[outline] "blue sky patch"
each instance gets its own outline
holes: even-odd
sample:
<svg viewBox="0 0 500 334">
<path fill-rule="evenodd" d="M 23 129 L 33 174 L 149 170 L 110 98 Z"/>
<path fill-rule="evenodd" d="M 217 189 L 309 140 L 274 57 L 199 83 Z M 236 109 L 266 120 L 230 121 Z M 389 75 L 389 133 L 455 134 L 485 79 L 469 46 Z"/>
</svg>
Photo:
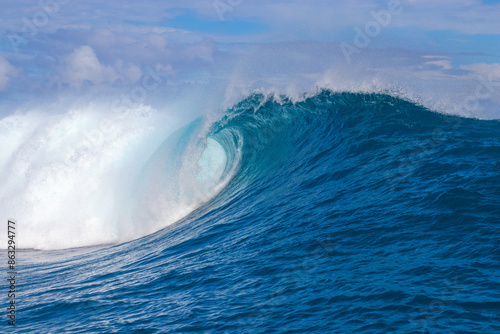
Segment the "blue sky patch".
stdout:
<svg viewBox="0 0 500 334">
<path fill-rule="evenodd" d="M 267 31 L 268 27 L 264 24 L 256 22 L 252 22 L 236 19 L 224 21 L 207 19 L 200 16 L 195 12 L 190 10 L 185 10 L 184 13 L 173 18 L 163 20 L 160 24 L 161 26 L 165 26 L 192 31 L 202 32 L 212 34 L 217 34 L 240 35 L 261 33 Z"/>
</svg>

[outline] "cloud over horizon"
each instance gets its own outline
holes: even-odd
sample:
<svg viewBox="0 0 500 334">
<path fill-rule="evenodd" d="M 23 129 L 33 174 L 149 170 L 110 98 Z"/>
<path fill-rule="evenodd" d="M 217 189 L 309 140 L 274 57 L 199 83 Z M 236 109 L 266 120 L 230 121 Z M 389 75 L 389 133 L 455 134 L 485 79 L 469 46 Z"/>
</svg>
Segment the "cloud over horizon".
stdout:
<svg viewBox="0 0 500 334">
<path fill-rule="evenodd" d="M 30 0 L 21 0 L 14 3 L 8 3 L 0 16 L 2 20 L 0 44 L 0 95 L 8 99 L 21 94 L 18 87 L 31 94 L 56 95 L 63 90 L 77 90 L 91 86 L 134 86 L 150 71 L 156 71 L 169 80 L 191 84 L 198 81 L 206 83 L 227 76 L 232 83 L 237 73 L 253 72 L 244 66 L 264 67 L 249 76 L 266 87 L 282 82 L 299 87 L 310 87 L 326 73 L 340 73 L 345 68 L 352 72 L 360 70 L 366 75 L 365 81 L 376 80 L 370 75 L 391 72 L 391 80 L 397 83 L 396 74 L 410 71 L 423 78 L 431 77 L 450 80 L 464 80 L 474 73 L 493 73 L 493 80 L 498 80 L 497 70 L 500 65 L 500 1 L 465 0 L 457 1 L 403 0 L 339 2 L 322 0 L 228 1 L 192 1 L 181 4 L 176 1 L 146 0 L 140 6 L 113 2 L 52 0 L 38 3 Z M 348 64 L 340 52 L 341 43 L 356 46 L 356 40 L 361 43 L 352 54 L 353 64 Z M 380 24 L 380 15 L 385 15 L 391 6 L 402 7 L 386 24 Z M 256 50 L 267 53 L 261 65 L 250 58 L 263 58 Z M 372 50 L 384 50 L 376 55 L 377 59 L 371 59 Z M 303 74 L 286 78 L 293 70 Z M 283 53 L 280 45 L 287 45 L 287 51 Z M 298 79 L 308 84 L 297 84 Z M 294 64 L 293 69 L 286 64 Z"/>
</svg>

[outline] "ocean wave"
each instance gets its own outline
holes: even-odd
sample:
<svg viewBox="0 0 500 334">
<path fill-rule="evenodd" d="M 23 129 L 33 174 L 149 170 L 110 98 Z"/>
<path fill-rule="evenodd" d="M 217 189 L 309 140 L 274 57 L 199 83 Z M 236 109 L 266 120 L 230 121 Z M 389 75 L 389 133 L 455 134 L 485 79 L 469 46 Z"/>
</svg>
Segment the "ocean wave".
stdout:
<svg viewBox="0 0 500 334">
<path fill-rule="evenodd" d="M 144 106 L 131 111 L 110 113 L 105 120 L 95 107 L 60 114 L 30 113 L 6 117 L 0 121 L 3 151 L 0 160 L 0 167 L 7 180 L 0 190 L 2 209 L 9 212 L 25 223 L 23 247 L 44 249 L 63 248 L 125 242 L 157 231 L 177 221 L 214 198 L 221 205 L 239 191 L 243 191 L 285 162 L 287 172 L 300 171 L 300 176 L 291 178 L 288 182 L 298 183 L 309 170 L 320 167 L 324 160 L 335 157 L 345 169 L 317 177 L 329 181 L 338 178 L 351 178 L 362 171 L 374 170 L 380 175 L 375 184 L 388 190 L 401 185 L 432 157 L 442 154 L 440 147 L 449 139 L 477 128 L 499 126 L 497 121 L 482 121 L 437 113 L 403 99 L 389 95 L 370 93 L 341 93 L 324 90 L 313 95 L 293 100 L 285 96 L 254 94 L 215 117 L 202 116 L 177 131 L 159 112 Z"/>
</svg>

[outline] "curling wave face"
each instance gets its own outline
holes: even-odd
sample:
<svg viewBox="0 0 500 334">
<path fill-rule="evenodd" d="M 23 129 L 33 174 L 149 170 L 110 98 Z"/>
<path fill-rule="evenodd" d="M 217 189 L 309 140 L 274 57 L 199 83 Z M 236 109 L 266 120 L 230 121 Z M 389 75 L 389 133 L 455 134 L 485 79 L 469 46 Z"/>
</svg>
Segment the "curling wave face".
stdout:
<svg viewBox="0 0 500 334">
<path fill-rule="evenodd" d="M 192 210 L 175 224 L 136 240 L 95 250 L 27 251 L 21 255 L 23 306 L 18 328 L 24 333 L 39 333 L 39 328 L 49 328 L 55 332 L 180 332 L 262 333 L 275 332 L 326 333 L 339 332 L 380 333 L 401 332 L 497 332 L 495 302 L 498 289 L 497 231 L 500 214 L 500 123 L 438 114 L 404 100 L 385 95 L 323 92 L 299 102 L 254 95 L 236 105 L 215 121 L 200 118 L 181 130 L 146 141 L 141 139 L 129 159 L 119 159 L 121 150 L 109 150 L 107 157 L 135 173 L 117 175 L 100 190 L 122 205 L 137 217 L 122 228 L 147 233 L 163 227 L 171 214 L 174 220 Z M 90 183 L 104 173 L 104 164 L 99 158 L 86 165 L 90 151 L 69 170 L 83 170 Z M 38 205 L 31 195 L 46 189 L 55 179 L 38 177 L 34 163 L 30 164 L 34 180 L 45 180 L 47 187 L 37 188 L 38 183 L 18 195 Z M 10 161 L 24 161 L 15 151 Z M 122 194 L 113 188 L 127 184 Z M 93 209 L 107 207 L 91 201 Z M 30 162 L 44 161 L 35 155 Z M 67 214 L 68 223 L 78 223 Z M 95 225 L 98 232 L 105 223 Z M 59 177 L 73 176 L 69 171 Z M 9 180 L 9 188 L 17 184 Z"/>
<path fill-rule="evenodd" d="M 206 136 L 203 122 L 199 120 L 180 130 L 174 131 L 182 123 L 171 117 L 165 117 L 149 107 L 141 106 L 133 110 L 104 112 L 94 105 L 61 113 L 34 112 L 6 117 L 0 121 L 0 141 L 2 149 L 0 156 L 0 170 L 5 180 L 0 189 L 0 209 L 24 224 L 20 247 L 26 248 L 47 249 L 69 248 L 123 242 L 152 233 L 176 221 L 216 194 L 227 180 L 237 163 L 238 156 L 227 157 L 224 150 L 218 142 Z"/>
</svg>

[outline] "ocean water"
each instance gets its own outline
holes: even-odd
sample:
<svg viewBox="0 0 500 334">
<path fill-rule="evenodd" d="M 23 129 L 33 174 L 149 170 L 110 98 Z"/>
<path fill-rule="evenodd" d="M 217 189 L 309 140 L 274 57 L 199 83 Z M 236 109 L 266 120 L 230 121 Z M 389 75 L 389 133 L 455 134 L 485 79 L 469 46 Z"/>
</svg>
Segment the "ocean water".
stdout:
<svg viewBox="0 0 500 334">
<path fill-rule="evenodd" d="M 180 130 L 164 136 L 156 134 L 146 144 L 136 141 L 134 159 L 126 159 L 115 153 L 117 142 L 113 141 L 105 158 L 132 167 L 117 175 L 113 169 L 94 164 L 88 149 L 83 148 L 78 156 L 73 154 L 65 169 L 52 167 L 41 175 L 30 169 L 25 173 L 32 178 L 27 191 L 41 196 L 34 198 L 21 193 L 9 203 L 21 208 L 27 203 L 35 209 L 19 219 L 19 240 L 29 248 L 18 252 L 17 333 L 500 333 L 500 237 L 500 122 L 444 115 L 396 97 L 382 94 L 339 93 L 323 91 L 300 102 L 254 94 L 215 118 L 201 117 Z M 57 202 L 59 211 L 67 204 L 70 208 L 65 217 L 79 217 L 81 224 L 59 223 L 69 225 L 58 246 L 43 236 L 52 234 L 51 225 L 34 227 L 22 224 L 41 212 L 44 196 L 54 199 L 66 194 L 49 171 L 70 179 L 77 168 L 87 181 L 106 177 L 106 182 L 86 185 L 85 198 L 97 198 L 88 204 L 100 214 L 90 218 L 79 212 L 75 203 Z M 61 127 L 53 126 L 36 138 L 49 137 Z M 95 189 L 112 189 L 98 196 Z M 118 186 L 121 197 L 110 191 Z M 93 167 L 106 171 L 92 174 Z M 16 189 L 16 183 L 8 183 L 10 189 Z"/>
</svg>

